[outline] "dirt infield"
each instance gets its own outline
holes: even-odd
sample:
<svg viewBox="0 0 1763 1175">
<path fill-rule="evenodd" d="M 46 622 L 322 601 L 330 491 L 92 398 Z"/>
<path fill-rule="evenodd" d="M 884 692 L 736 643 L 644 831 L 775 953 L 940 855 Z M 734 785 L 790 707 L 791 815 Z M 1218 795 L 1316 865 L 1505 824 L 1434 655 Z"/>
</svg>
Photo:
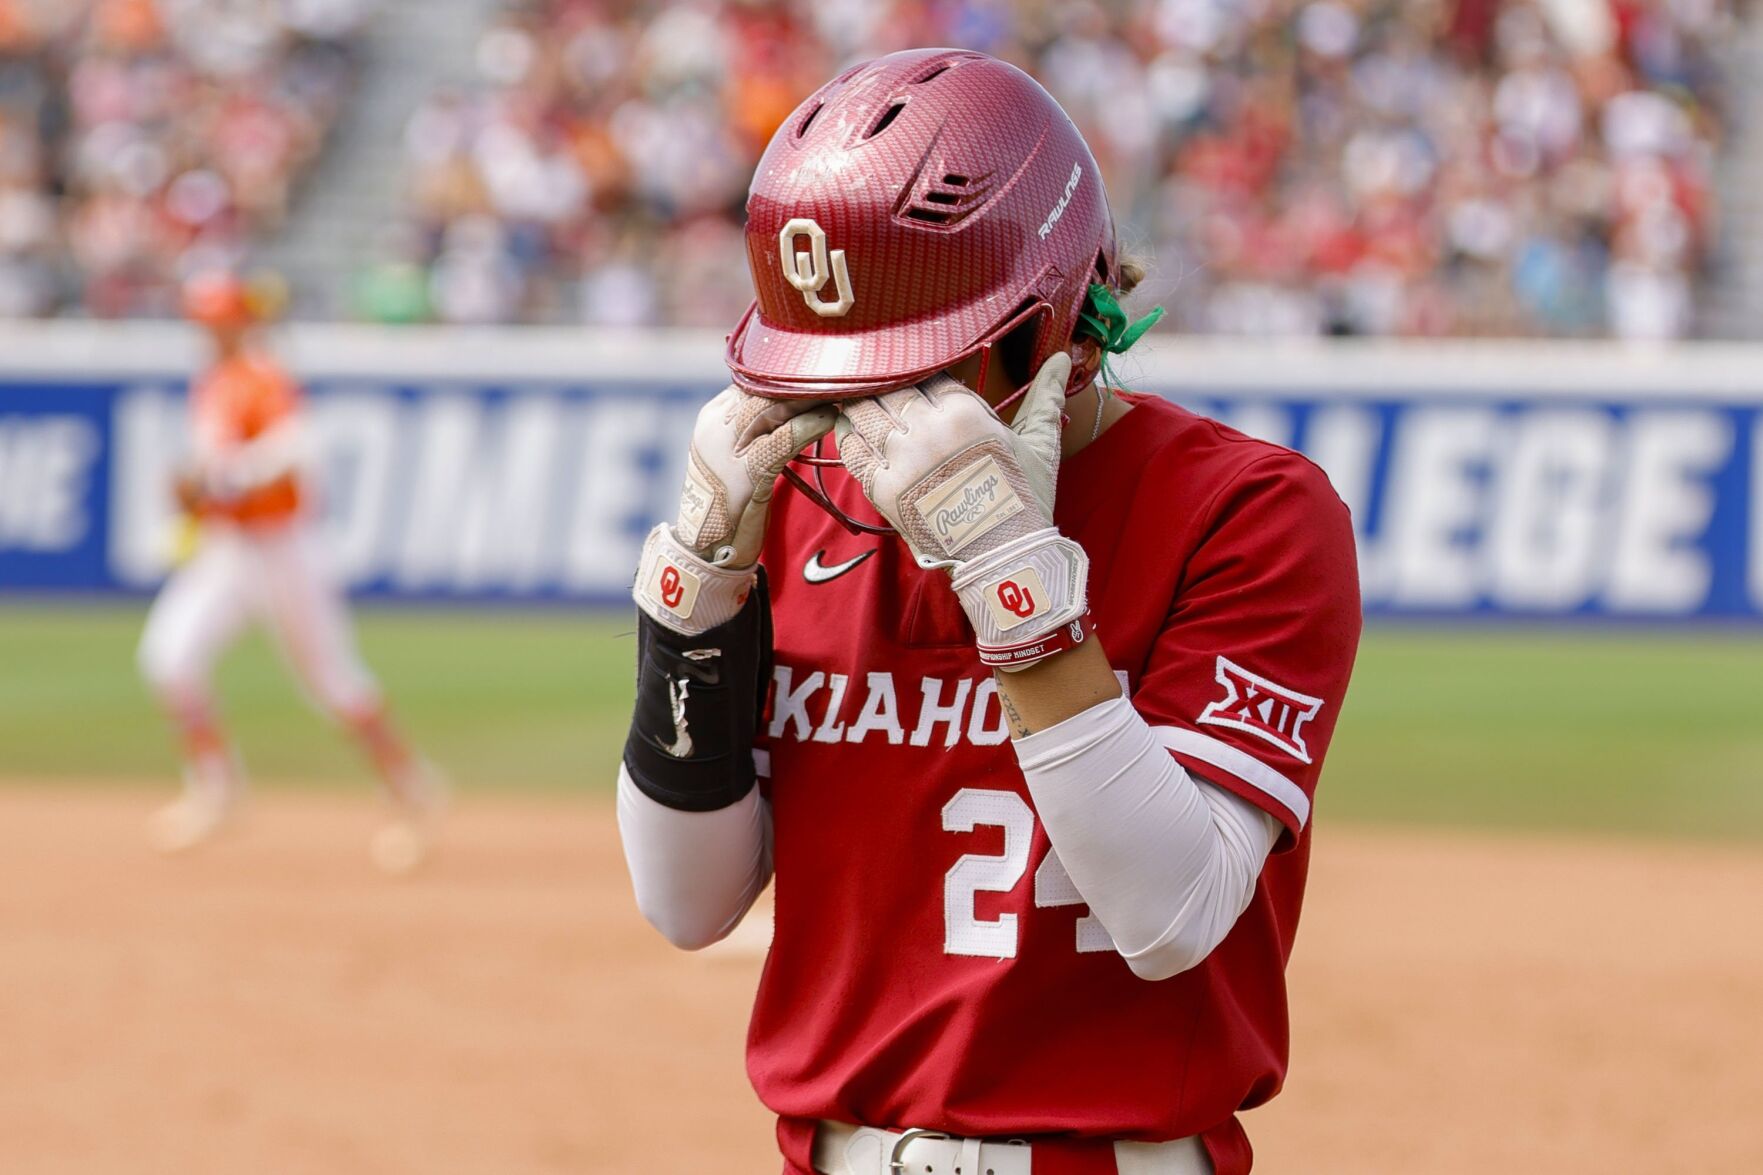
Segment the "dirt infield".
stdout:
<svg viewBox="0 0 1763 1175">
<path fill-rule="evenodd" d="M 426 875 L 393 884 L 371 874 L 362 849 L 374 812 L 366 799 L 322 794 L 263 798 L 242 833 L 199 857 L 159 861 L 143 848 L 140 823 L 156 798 L 140 791 L 6 788 L 0 802 L 0 1168 L 30 1175 L 273 1172 L 277 1175 L 775 1172 L 769 1120 L 751 1100 L 739 1063 L 745 1015 L 762 947 L 756 940 L 699 958 L 674 955 L 640 925 L 629 900 L 606 802 L 470 800 L 461 806 L 445 855 Z M 1763 1171 L 1763 937 L 1757 933 L 1763 854 L 1734 849 L 1324 829 L 1294 973 L 1297 1054 L 1287 1092 L 1247 1120 L 1264 1171 L 1382 1173 Z"/>
</svg>

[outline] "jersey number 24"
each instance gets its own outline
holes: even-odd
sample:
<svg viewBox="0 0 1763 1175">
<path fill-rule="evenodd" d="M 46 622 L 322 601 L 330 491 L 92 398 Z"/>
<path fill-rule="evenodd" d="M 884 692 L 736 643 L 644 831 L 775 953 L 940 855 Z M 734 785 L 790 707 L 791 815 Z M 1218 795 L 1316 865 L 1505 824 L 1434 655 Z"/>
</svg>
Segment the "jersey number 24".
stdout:
<svg viewBox="0 0 1763 1175">
<path fill-rule="evenodd" d="M 987 921 L 976 916 L 976 893 L 1010 893 L 1027 874 L 1035 824 L 1035 815 L 1023 797 L 1011 791 L 963 788 L 942 808 L 941 819 L 944 832 L 969 833 L 980 827 L 999 827 L 1004 833 L 1003 853 L 995 855 L 964 854 L 944 877 L 945 954 L 1003 959 L 1017 956 L 1019 943 L 1018 916 L 1009 912 Z M 1051 846 L 1034 875 L 1034 902 L 1037 908 L 1077 907 L 1086 904 Z M 1099 920 L 1091 914 L 1076 918 L 1075 949 L 1081 953 L 1112 951 L 1116 946 Z"/>
</svg>

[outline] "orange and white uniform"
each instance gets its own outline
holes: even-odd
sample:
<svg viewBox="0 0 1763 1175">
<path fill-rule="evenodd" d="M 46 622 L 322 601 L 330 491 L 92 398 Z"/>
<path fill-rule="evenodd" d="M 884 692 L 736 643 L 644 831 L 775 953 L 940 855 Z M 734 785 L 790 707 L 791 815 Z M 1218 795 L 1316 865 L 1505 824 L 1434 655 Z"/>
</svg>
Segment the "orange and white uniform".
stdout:
<svg viewBox="0 0 1763 1175">
<path fill-rule="evenodd" d="M 212 666 L 226 647 L 254 620 L 265 622 L 316 704 L 343 722 L 352 722 L 380 707 L 380 689 L 356 649 L 344 595 L 325 558 L 308 508 L 310 495 L 303 466 L 304 401 L 296 381 L 267 353 L 250 348 L 216 363 L 193 382 L 190 397 L 193 467 L 204 490 L 198 507 L 202 537 L 192 557 L 172 575 L 153 604 L 138 653 L 146 681 L 175 709 L 209 706 Z"/>
<path fill-rule="evenodd" d="M 313 701 L 348 730 L 371 759 L 397 811 L 370 841 L 370 858 L 386 872 L 405 872 L 420 863 L 445 800 L 444 780 L 409 744 L 387 714 L 381 692 L 357 651 L 343 591 L 327 565 L 308 507 L 302 398 L 297 382 L 257 343 L 254 329 L 273 318 L 286 293 L 271 274 L 250 283 L 226 271 L 192 275 L 183 288 L 185 317 L 209 333 L 217 359 L 191 384 L 191 460 L 175 484 L 178 500 L 195 515 L 201 538 L 153 603 L 138 652 L 140 671 L 179 731 L 185 784 L 179 798 L 155 813 L 149 827 L 152 842 L 164 852 L 183 852 L 214 836 L 226 823 L 243 790 L 242 768 L 215 709 L 211 680 L 215 660 L 250 621 L 265 622 Z"/>
<path fill-rule="evenodd" d="M 201 516 L 251 527 L 284 523 L 299 513 L 306 498 L 294 447 L 302 396 L 296 381 L 270 356 L 256 350 L 219 361 L 193 384 L 190 394 L 198 462 L 215 479 L 221 492 L 203 502 Z M 235 482 L 235 493 L 226 492 L 229 478 Z"/>
</svg>

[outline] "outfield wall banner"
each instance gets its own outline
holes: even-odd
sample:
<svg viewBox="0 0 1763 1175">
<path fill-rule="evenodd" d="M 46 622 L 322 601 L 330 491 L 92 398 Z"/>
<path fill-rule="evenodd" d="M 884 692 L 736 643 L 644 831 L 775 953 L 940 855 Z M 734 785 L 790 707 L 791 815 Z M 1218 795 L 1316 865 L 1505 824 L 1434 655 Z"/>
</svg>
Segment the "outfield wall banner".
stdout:
<svg viewBox="0 0 1763 1175">
<path fill-rule="evenodd" d="M 1383 616 L 1648 619 L 1763 619 L 1763 351 L 1722 345 L 1640 353 L 1588 346 L 1260 346 L 1165 343 L 1139 364 L 1134 381 L 1253 434 L 1302 450 L 1325 468 L 1357 521 L 1367 612 Z M 403 332 L 311 327 L 288 332 L 280 346 L 309 383 L 316 478 L 337 567 L 357 594 L 403 600 L 622 604 L 645 529 L 675 508 L 686 438 L 698 407 L 721 385 L 720 340 L 691 335 L 601 337 L 555 332 Z M 174 542 L 168 479 L 184 445 L 184 375 L 194 358 L 191 340 L 176 328 L 51 326 L 0 344 L 0 593 L 145 593 L 161 581 Z"/>
</svg>

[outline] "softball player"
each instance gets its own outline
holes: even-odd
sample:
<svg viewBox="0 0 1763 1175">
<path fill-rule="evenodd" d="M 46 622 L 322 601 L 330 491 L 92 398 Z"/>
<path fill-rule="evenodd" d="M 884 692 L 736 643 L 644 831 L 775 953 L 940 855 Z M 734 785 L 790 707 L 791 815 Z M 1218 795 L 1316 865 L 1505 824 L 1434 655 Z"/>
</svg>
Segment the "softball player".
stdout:
<svg viewBox="0 0 1763 1175">
<path fill-rule="evenodd" d="M 1288 1060 L 1284 972 L 1304 892 L 1312 796 L 1347 685 L 1361 624 L 1348 511 L 1307 460 L 1151 397 L 1109 390 L 1096 378 L 1104 353 L 1124 351 L 1143 330 L 1117 304 L 1139 274 L 1120 258 L 1094 158 L 1057 103 L 1017 69 L 973 52 L 897 53 L 846 72 L 807 100 L 773 138 L 752 184 L 746 242 L 758 298 L 728 345 L 735 382 L 698 417 L 678 519 L 651 532 L 638 570 L 639 694 L 619 780 L 620 825 L 640 908 L 674 944 L 695 949 L 725 936 L 775 877 L 776 931 L 752 1018 L 747 1065 L 793 1175 L 1082 1175 L 1248 1171 L 1252 1153 L 1237 1114 L 1275 1096 Z M 831 433 L 839 453 L 805 477 L 790 461 Z M 798 487 L 771 500 L 780 473 Z"/>
<path fill-rule="evenodd" d="M 190 555 L 166 582 L 149 613 L 138 654 L 140 672 L 177 727 L 183 758 L 184 789 L 179 799 L 156 814 L 149 829 L 155 845 L 166 852 L 184 851 L 212 837 L 235 811 L 243 789 L 242 771 L 216 714 L 211 682 L 213 664 L 252 620 L 266 622 L 313 701 L 355 736 L 375 765 L 396 811 L 370 842 L 372 859 L 390 872 L 410 869 L 422 859 L 445 793 L 436 771 L 409 747 L 390 719 L 381 692 L 356 650 L 345 599 L 330 573 L 308 509 L 309 490 L 302 472 L 304 441 L 300 389 L 255 337 L 263 312 L 260 295 L 228 273 L 193 278 L 185 290 L 185 314 L 205 329 L 214 346 L 214 363 L 191 384 L 191 457 L 175 480 L 174 493 L 200 534 Z"/>
</svg>

